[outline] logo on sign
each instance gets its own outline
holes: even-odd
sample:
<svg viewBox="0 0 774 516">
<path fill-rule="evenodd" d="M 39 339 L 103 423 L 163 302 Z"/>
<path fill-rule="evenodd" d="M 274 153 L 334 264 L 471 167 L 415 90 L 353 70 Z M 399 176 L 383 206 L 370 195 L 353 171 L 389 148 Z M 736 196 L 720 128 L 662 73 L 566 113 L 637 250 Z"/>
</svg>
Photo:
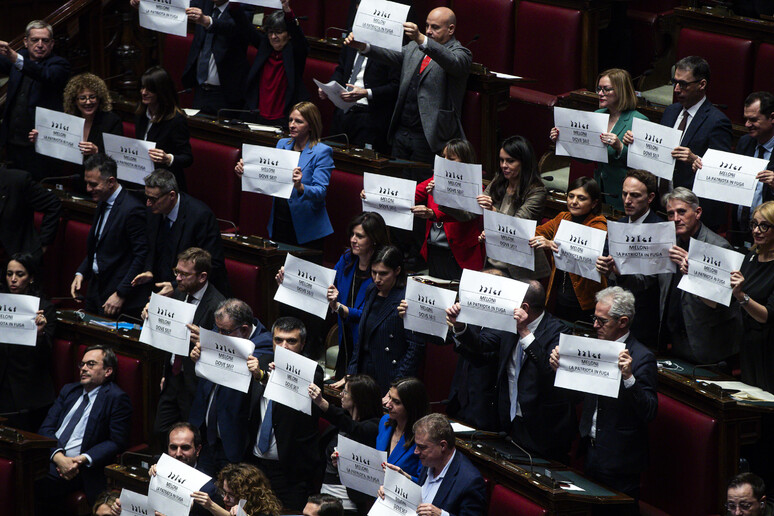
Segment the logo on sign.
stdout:
<svg viewBox="0 0 774 516">
<path fill-rule="evenodd" d="M 646 133 L 645 140 L 646 142 L 650 142 L 654 143 L 661 144 L 663 140 L 663 138 L 658 138 L 654 135 L 652 135 L 648 133 Z"/>
<path fill-rule="evenodd" d="M 445 172 L 445 177 L 451 179 L 462 180 L 463 178 L 462 174 L 451 172 L 447 170 Z"/>
<path fill-rule="evenodd" d="M 288 372 L 297 376 L 300 376 L 301 374 L 300 368 L 290 364 L 288 364 L 287 367 L 287 372 Z"/>
<path fill-rule="evenodd" d="M 124 147 L 122 144 L 120 147 L 120 153 L 124 154 L 128 154 L 138 156 L 139 154 L 138 150 L 127 147 Z"/>
<path fill-rule="evenodd" d="M 359 463 L 369 466 L 370 466 L 370 460 L 369 460 L 364 457 L 362 457 L 353 453 L 352 454 L 352 460 Z"/>
<path fill-rule="evenodd" d="M 183 484 L 186 480 L 181 475 L 171 472 L 170 472 L 168 476 L 169 479 L 180 484 Z"/>
<path fill-rule="evenodd" d="M 418 301 L 418 302 L 435 306 L 435 299 L 419 294 L 417 295 Z"/>
<path fill-rule="evenodd" d="M 513 228 L 506 226 L 505 226 L 498 224 L 498 232 L 511 235 L 517 235 L 517 233 Z"/>
<path fill-rule="evenodd" d="M 640 235 L 636 235 L 636 240 L 634 235 L 630 236 L 629 235 L 625 235 L 626 240 L 626 243 L 651 243 L 652 241 L 652 236 L 646 238 L 646 237 Z"/>
<path fill-rule="evenodd" d="M 215 350 L 220 351 L 232 354 L 236 354 L 236 352 L 233 348 L 229 348 L 229 347 L 223 344 L 215 342 Z"/>
<path fill-rule="evenodd" d="M 69 130 L 69 126 L 62 123 L 61 122 L 51 121 L 51 129 L 60 130 L 68 132 Z"/>
<path fill-rule="evenodd" d="M 160 307 L 157 310 L 157 315 L 168 318 L 173 319 L 174 319 L 175 314 L 169 310 L 168 310 L 164 308 Z"/>
<path fill-rule="evenodd" d="M 571 128 L 580 129 L 589 129 L 589 125 L 588 123 L 584 123 L 573 121 L 571 119 L 570 124 Z"/>
<path fill-rule="evenodd" d="M 720 169 L 724 169 L 729 170 L 738 171 L 742 169 L 742 165 L 735 165 L 731 163 L 720 162 L 722 163 L 719 166 Z"/>
<path fill-rule="evenodd" d="M 258 164 L 263 165 L 278 166 L 279 162 L 278 160 L 272 160 L 265 157 L 259 157 L 258 160 Z"/>
<path fill-rule="evenodd" d="M 384 17 L 382 18 L 387 18 L 389 19 L 391 15 L 391 13 L 389 12 L 377 10 L 375 8 L 373 15 L 373 16 Z"/>
<path fill-rule="evenodd" d="M 402 489 L 398 486 L 396 485 L 394 489 L 395 494 L 407 500 L 408 500 L 408 492 Z"/>
<path fill-rule="evenodd" d="M 385 195 L 396 196 L 398 193 L 398 191 L 383 187 L 379 187 L 379 194 L 381 195 Z"/>
<path fill-rule="evenodd" d="M 587 245 L 588 241 L 589 240 L 583 239 L 579 237 L 574 235 L 571 235 L 569 241 L 572 243 L 576 243 L 580 245 Z"/>
<path fill-rule="evenodd" d="M 720 267 L 722 262 L 718 259 L 710 256 L 704 255 L 703 256 L 703 262 L 717 267 Z"/>
<path fill-rule="evenodd" d="M 599 360 L 601 359 L 601 353 L 594 353 L 590 351 L 578 349 L 578 357 L 585 358 L 591 358 Z"/>
<path fill-rule="evenodd" d="M 316 280 L 316 276 L 314 276 L 307 272 L 306 271 L 298 270 L 298 276 L 303 279 L 313 282 Z"/>
<path fill-rule="evenodd" d="M 497 296 L 501 295 L 501 290 L 495 290 L 494 287 L 489 287 L 481 285 L 480 288 L 479 293 L 492 295 Z"/>
</svg>

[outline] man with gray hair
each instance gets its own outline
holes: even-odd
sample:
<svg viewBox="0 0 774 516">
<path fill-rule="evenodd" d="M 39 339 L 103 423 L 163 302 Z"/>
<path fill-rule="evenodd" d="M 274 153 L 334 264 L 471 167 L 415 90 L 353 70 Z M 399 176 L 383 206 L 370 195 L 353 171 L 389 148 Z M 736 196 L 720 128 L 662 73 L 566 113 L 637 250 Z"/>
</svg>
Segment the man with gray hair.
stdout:
<svg viewBox="0 0 774 516">
<path fill-rule="evenodd" d="M 621 372 L 621 382 L 617 398 L 586 394 L 580 423 L 581 445 L 585 453 L 584 474 L 627 494 L 637 500 L 639 496 L 641 473 L 647 469 L 648 455 L 648 423 L 655 418 L 658 404 L 656 387 L 657 381 L 657 368 L 655 356 L 629 332 L 635 313 L 635 299 L 631 292 L 617 286 L 607 288 L 597 293 L 595 312 L 593 318 L 598 340 L 625 342 L 626 348 L 619 353 L 618 366 Z M 555 370 L 559 368 L 560 355 L 557 347 L 551 352 L 550 365 Z"/>
<path fill-rule="evenodd" d="M 728 307 L 678 289 L 679 281 L 687 271 L 687 258 L 691 238 L 727 249 L 733 249 L 729 243 L 702 223 L 703 211 L 695 194 L 687 188 L 678 187 L 663 197 L 669 220 L 675 223 L 677 244 L 670 249 L 670 259 L 679 267 L 676 273 L 659 276 L 661 321 L 660 346 L 663 350 L 671 343 L 672 354 L 696 364 L 707 364 L 719 362 L 738 352 L 742 326 L 741 315 L 736 302 Z"/>
</svg>

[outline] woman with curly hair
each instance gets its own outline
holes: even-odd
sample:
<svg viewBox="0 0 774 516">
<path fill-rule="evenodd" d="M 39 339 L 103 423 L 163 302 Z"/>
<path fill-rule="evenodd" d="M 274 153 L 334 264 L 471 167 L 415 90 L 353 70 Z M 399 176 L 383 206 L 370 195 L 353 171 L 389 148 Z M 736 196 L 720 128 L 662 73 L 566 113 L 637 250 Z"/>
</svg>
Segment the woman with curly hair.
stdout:
<svg viewBox="0 0 774 516">
<path fill-rule="evenodd" d="M 282 505 L 271 489 L 269 481 L 263 472 L 253 465 L 242 463 L 237 464 L 229 464 L 222 469 L 218 475 L 216 484 L 224 502 L 225 509 L 213 502 L 207 493 L 200 491 L 192 493 L 195 502 L 201 505 L 215 516 L 228 516 L 236 513 L 236 508 L 241 499 L 245 499 L 246 503 L 243 509 L 248 516 L 279 516 Z"/>
</svg>

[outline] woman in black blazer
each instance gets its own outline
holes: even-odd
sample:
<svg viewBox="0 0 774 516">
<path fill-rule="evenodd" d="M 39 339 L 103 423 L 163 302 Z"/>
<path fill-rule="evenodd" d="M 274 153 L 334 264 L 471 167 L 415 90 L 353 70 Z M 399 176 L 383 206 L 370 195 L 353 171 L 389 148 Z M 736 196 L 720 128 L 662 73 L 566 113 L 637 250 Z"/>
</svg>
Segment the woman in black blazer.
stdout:
<svg viewBox="0 0 774 516">
<path fill-rule="evenodd" d="M 177 93 L 173 82 L 167 71 L 159 65 L 148 69 L 141 78 L 141 100 L 136 110 L 135 129 L 137 139 L 155 142 L 156 147 L 149 150 L 149 158 L 160 168 L 166 168 L 174 174 L 181 191 L 187 191 L 184 169 L 192 165 L 193 161 L 187 118 L 180 108 Z"/>
<path fill-rule="evenodd" d="M 112 100 L 105 82 L 96 75 L 89 73 L 83 73 L 70 79 L 65 88 L 63 96 L 64 112 L 85 118 L 84 131 L 84 141 L 80 142 L 79 147 L 85 157 L 105 151 L 103 134 L 107 133 L 122 136 L 123 128 L 121 117 L 112 111 Z"/>
</svg>

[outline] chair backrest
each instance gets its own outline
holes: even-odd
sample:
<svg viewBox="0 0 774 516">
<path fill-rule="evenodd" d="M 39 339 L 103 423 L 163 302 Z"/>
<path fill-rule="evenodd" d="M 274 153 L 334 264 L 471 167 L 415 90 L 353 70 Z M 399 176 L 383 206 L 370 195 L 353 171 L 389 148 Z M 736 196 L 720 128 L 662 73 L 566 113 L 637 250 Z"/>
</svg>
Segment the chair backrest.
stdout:
<svg viewBox="0 0 774 516">
<path fill-rule="evenodd" d="M 473 61 L 483 64 L 493 71 L 510 73 L 513 66 L 515 5 L 514 0 L 457 0 L 452 2 L 452 7 L 459 22 L 455 30 L 455 36 L 463 45 L 468 46 L 473 55 Z M 477 41 L 473 41 L 478 36 Z"/>
<path fill-rule="evenodd" d="M 346 230 L 350 222 L 354 217 L 362 212 L 362 205 L 359 195 L 363 187 L 363 179 L 362 175 L 342 171 L 334 169 L 331 175 L 326 197 L 326 207 L 334 232 L 325 239 L 323 260 L 326 265 L 334 266 L 344 249 L 348 246 L 349 236 Z"/>
<path fill-rule="evenodd" d="M 293 3 L 293 11 L 297 16 L 307 18 L 300 21 L 301 27 L 306 36 L 322 37 L 324 28 L 323 23 L 324 17 L 323 0 L 305 0 L 302 2 Z"/>
<path fill-rule="evenodd" d="M 336 37 L 340 36 L 342 31 L 331 30 L 327 31 L 328 28 L 334 27 L 346 29 L 347 18 L 350 3 L 342 0 L 323 0 L 324 9 L 323 16 L 323 26 L 324 36 L 331 36 Z"/>
<path fill-rule="evenodd" d="M 774 92 L 774 75 L 771 70 L 774 69 L 774 44 L 770 43 L 761 43 L 758 48 L 755 59 L 753 85 L 751 91 L 763 91 Z"/>
<path fill-rule="evenodd" d="M 226 258 L 225 263 L 226 269 L 232 289 L 232 293 L 233 297 L 245 301 L 256 313 L 260 305 L 260 281 L 259 274 L 260 268 L 256 265 L 246 263 Z M 268 324 L 268 320 L 261 323 Z"/>
<path fill-rule="evenodd" d="M 482 150 L 482 124 L 487 123 L 482 115 L 482 94 L 476 91 L 468 90 L 466 92 L 462 109 L 461 120 L 466 139 L 471 142 L 476 152 L 479 161 L 480 163 L 483 157 Z"/>
<path fill-rule="evenodd" d="M 457 367 L 458 357 L 452 346 L 446 345 L 440 345 L 427 341 L 424 354 L 424 360 L 421 377 L 426 387 L 428 398 L 432 404 L 434 402 L 439 402 L 448 398 L 454 373 Z"/>
<path fill-rule="evenodd" d="M 70 292 L 70 286 L 78 267 L 86 256 L 88 235 L 92 225 L 73 220 L 68 220 L 65 225 L 64 232 L 64 242 L 67 246 L 68 252 L 62 253 L 59 258 L 60 264 L 60 273 L 58 278 L 51 278 L 52 287 L 56 297 L 68 296 Z M 64 306 L 73 306 L 72 304 L 64 303 Z M 82 292 L 87 292 L 82 288 Z"/>
<path fill-rule="evenodd" d="M 272 206 L 272 196 L 248 192 L 240 192 L 239 230 L 241 234 L 250 235 L 256 235 L 267 238 L 269 236 L 267 228 Z"/>
<path fill-rule="evenodd" d="M 136 138 L 136 132 L 134 123 L 132 122 L 123 121 L 122 123 L 123 127 L 123 133 L 125 137 L 134 138 Z"/>
<path fill-rule="evenodd" d="M 492 490 L 489 506 L 488 516 L 539 516 L 548 515 L 548 510 L 542 507 L 516 492 L 501 485 L 495 485 Z"/>
<path fill-rule="evenodd" d="M 0 458 L 0 493 L 3 493 L 0 497 L 0 516 L 13 516 L 18 514 L 16 504 L 16 494 L 17 486 L 15 482 L 15 474 L 16 464 L 14 460 L 4 458 Z"/>
<path fill-rule="evenodd" d="M 133 412 L 133 416 L 131 420 L 131 427 L 129 445 L 131 447 L 145 442 L 144 435 L 144 426 L 147 422 L 143 416 L 143 400 L 148 398 L 145 395 L 146 386 L 142 374 L 142 367 L 139 359 L 121 354 L 117 352 L 118 366 L 119 373 L 117 377 L 117 384 L 129 397 L 131 401 Z"/>
<path fill-rule="evenodd" d="M 331 101 L 327 99 L 320 99 L 318 92 L 318 88 L 314 82 L 314 79 L 324 83 L 328 82 L 338 63 L 331 62 L 311 57 L 308 57 L 306 63 L 303 75 L 303 81 L 306 88 L 309 93 L 310 101 L 316 105 L 320 111 L 323 125 L 323 135 L 329 135 L 335 107 Z"/>
<path fill-rule="evenodd" d="M 184 90 L 181 80 L 191 45 L 195 36 L 191 33 L 183 37 L 168 34 L 164 35 L 164 43 L 161 63 L 170 75 L 178 92 Z M 181 107 L 191 107 L 193 98 L 193 93 L 185 93 L 180 95 L 180 103 Z"/>
<path fill-rule="evenodd" d="M 238 148 L 195 138 L 190 138 L 194 159 L 193 165 L 185 170 L 188 193 L 194 197 L 206 203 L 218 218 L 229 220 L 236 223 L 239 217 L 240 194 L 238 183 L 238 178 L 234 172 L 234 168 L 239 160 L 240 149 Z"/>
<path fill-rule="evenodd" d="M 58 338 L 54 338 L 51 357 L 51 373 L 55 391 L 58 393 L 65 384 L 75 381 L 76 377 L 75 359 L 74 355 L 75 347 L 73 341 Z"/>
</svg>

